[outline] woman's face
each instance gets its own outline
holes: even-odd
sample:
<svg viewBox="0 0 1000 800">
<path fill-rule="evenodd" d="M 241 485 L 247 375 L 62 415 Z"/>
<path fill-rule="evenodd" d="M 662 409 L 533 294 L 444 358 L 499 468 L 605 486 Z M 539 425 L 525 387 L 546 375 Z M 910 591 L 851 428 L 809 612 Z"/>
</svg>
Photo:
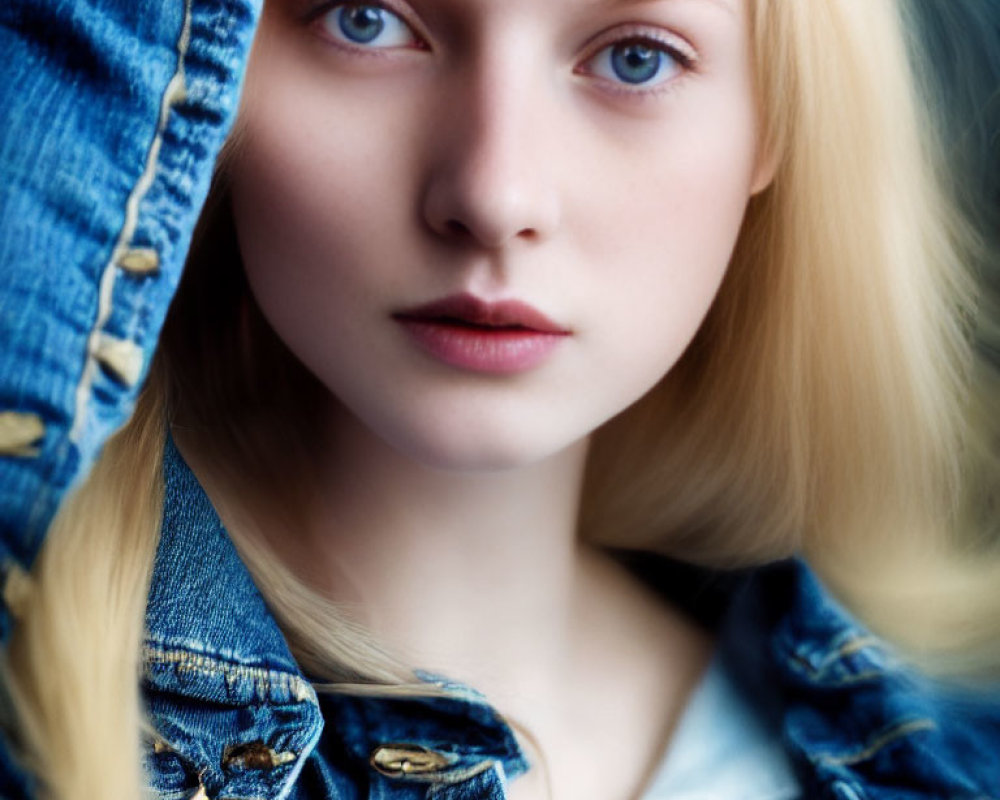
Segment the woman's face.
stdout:
<svg viewBox="0 0 1000 800">
<path fill-rule="evenodd" d="M 760 159 L 744 0 L 386 0 L 381 4 L 268 0 L 251 60 L 240 123 L 246 135 L 233 168 L 232 203 L 242 255 L 255 296 L 274 330 L 356 418 L 396 449 L 429 465 L 462 469 L 504 468 L 534 462 L 577 442 L 650 389 L 675 363 L 699 327 L 725 272 L 749 197 L 771 179 Z"/>
</svg>

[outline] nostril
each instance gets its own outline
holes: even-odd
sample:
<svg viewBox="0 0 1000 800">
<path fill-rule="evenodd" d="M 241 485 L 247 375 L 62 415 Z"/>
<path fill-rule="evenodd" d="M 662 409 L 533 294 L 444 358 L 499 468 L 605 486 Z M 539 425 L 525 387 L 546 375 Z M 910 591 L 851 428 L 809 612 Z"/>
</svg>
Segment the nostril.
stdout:
<svg viewBox="0 0 1000 800">
<path fill-rule="evenodd" d="M 449 235 L 460 239 L 475 238 L 480 240 L 485 243 L 489 243 L 486 237 L 478 236 L 476 232 L 466 224 L 455 218 L 445 221 L 444 226 L 445 232 Z M 527 227 L 517 232 L 516 236 L 523 239 L 532 240 L 538 238 L 538 231 L 532 227 Z"/>
<path fill-rule="evenodd" d="M 449 233 L 462 236 L 470 235 L 470 230 L 465 224 L 455 219 L 448 219 L 445 225 L 446 228 Z"/>
</svg>

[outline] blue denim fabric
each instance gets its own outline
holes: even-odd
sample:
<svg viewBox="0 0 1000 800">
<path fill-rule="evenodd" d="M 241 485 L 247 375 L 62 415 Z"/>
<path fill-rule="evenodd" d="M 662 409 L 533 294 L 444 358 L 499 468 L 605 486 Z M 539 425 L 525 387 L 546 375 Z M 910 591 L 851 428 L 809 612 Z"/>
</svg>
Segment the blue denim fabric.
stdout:
<svg viewBox="0 0 1000 800">
<path fill-rule="evenodd" d="M 224 135 L 231 125 L 260 0 L 6 0 L 0 7 L 0 321 L 0 565 L 30 566 L 58 502 L 91 465 L 102 443 L 127 417 L 150 359 Z M 163 798 L 188 798 L 201 785 L 210 797 L 495 800 L 504 797 L 504 783 L 528 768 L 514 736 L 485 700 L 470 689 L 448 685 L 448 696 L 431 699 L 378 699 L 316 693 L 291 656 L 281 633 L 197 482 L 169 441 L 164 460 L 168 497 L 148 608 L 143 682 L 149 713 L 160 736 L 146 750 L 150 781 Z M 830 598 L 803 563 L 794 561 L 758 571 L 720 592 L 722 650 L 733 677 L 780 733 L 810 798 L 1000 798 L 1000 701 L 946 690 L 908 672 Z M 28 783 L 0 740 L 0 797 L 15 800 L 32 796 Z M 410 756 L 410 772 L 392 768 L 392 748 Z M 710 579 L 688 595 L 696 606 L 708 602 Z M 6 611 L 0 608 L 0 632 L 6 632 Z"/>
<path fill-rule="evenodd" d="M 831 788 L 831 797 L 853 800 L 857 798 L 976 798 L 1000 796 L 1000 693 L 975 692 L 938 684 L 905 667 L 885 644 L 861 626 L 826 592 L 814 575 L 801 566 L 791 592 L 772 599 L 775 621 L 769 638 L 776 680 L 783 687 L 784 739 L 791 752 L 809 766 L 816 784 Z"/>
<path fill-rule="evenodd" d="M 61 499 L 92 463 L 104 442 L 129 416 L 181 271 L 195 221 L 208 190 L 216 155 L 234 117 L 242 75 L 261 0 L 5 0 L 0 7 L 0 303 L 0 567 L 30 566 Z M 0 639 L 7 633 L 7 613 L 0 607 Z"/>
</svg>

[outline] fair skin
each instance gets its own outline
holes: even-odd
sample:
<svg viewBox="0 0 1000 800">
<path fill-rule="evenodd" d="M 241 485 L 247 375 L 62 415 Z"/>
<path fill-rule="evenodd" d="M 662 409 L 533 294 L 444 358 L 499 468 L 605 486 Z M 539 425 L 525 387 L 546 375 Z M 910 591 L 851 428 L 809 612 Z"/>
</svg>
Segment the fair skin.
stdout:
<svg viewBox="0 0 1000 800">
<path fill-rule="evenodd" d="M 639 794 L 712 650 L 710 640 L 575 534 L 589 433 L 652 388 L 682 354 L 706 314 L 725 271 L 748 199 L 771 179 L 760 157 L 745 12 L 740 0 L 418 0 L 371 7 L 275 0 L 267 4 L 250 66 L 240 123 L 246 135 L 233 168 L 232 203 L 241 251 L 253 292 L 276 333 L 331 392 L 329 459 L 318 480 L 325 489 L 296 540 L 275 543 L 293 568 L 328 595 L 352 605 L 377 636 L 412 663 L 472 684 L 538 737 L 556 800 L 626 800 Z M 467 320 L 410 327 L 399 314 L 458 293 L 489 303 L 514 299 L 544 313 L 559 335 L 481 329 Z M 545 797 L 545 776 L 536 768 L 510 786 L 510 797 L 524 800 Z M 543 355 L 523 363 L 510 337 Z"/>
</svg>

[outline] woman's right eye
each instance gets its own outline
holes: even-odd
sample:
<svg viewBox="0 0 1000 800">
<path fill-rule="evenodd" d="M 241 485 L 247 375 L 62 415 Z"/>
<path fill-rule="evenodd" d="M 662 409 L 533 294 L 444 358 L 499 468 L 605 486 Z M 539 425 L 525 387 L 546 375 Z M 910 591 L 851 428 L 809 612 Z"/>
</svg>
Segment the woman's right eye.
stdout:
<svg viewBox="0 0 1000 800">
<path fill-rule="evenodd" d="M 351 47 L 375 50 L 420 47 L 421 41 L 406 22 L 395 13 L 380 5 L 372 3 L 342 3 L 331 7 L 316 17 L 325 34 L 337 42 Z"/>
</svg>

